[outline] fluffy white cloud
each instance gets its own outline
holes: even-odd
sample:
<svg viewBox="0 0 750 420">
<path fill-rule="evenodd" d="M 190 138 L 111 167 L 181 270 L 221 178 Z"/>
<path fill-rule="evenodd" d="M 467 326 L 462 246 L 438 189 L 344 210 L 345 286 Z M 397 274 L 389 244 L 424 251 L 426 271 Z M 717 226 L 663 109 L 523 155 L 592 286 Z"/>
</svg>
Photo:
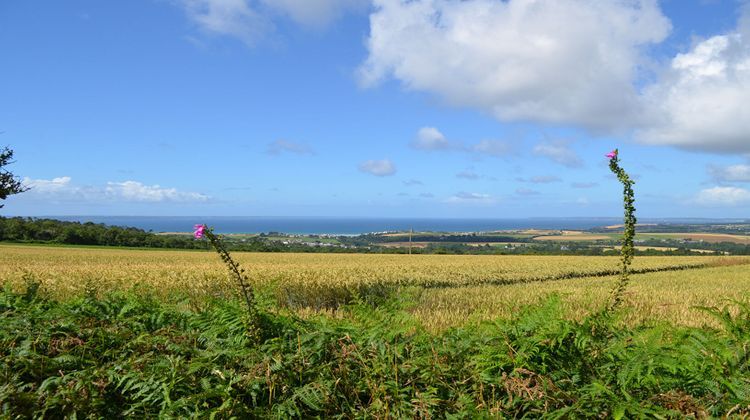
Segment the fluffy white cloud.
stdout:
<svg viewBox="0 0 750 420">
<path fill-rule="evenodd" d="M 63 191 L 70 189 L 70 185 L 72 178 L 67 176 L 55 178 L 50 180 L 38 179 L 33 179 L 26 177 L 23 179 L 22 184 L 26 187 L 30 188 L 33 192 L 41 194 L 50 193 L 54 193 Z"/>
<path fill-rule="evenodd" d="M 281 139 L 279 139 L 269 144 L 266 151 L 268 154 L 275 155 L 279 155 L 285 152 L 302 155 L 313 155 L 314 151 L 307 145 L 293 142 Z"/>
<path fill-rule="evenodd" d="M 642 47 L 662 41 L 670 30 L 670 23 L 660 10 L 655 0 L 469 0 L 374 0 L 376 10 L 370 15 L 370 34 L 367 45 L 370 54 L 360 69 L 361 82 L 368 86 L 390 77 L 397 79 L 408 89 L 435 93 L 451 104 L 478 108 L 504 120 L 528 120 L 558 123 L 570 123 L 596 129 L 611 129 L 639 119 L 639 102 L 634 83 L 643 60 Z"/>
<path fill-rule="evenodd" d="M 696 196 L 695 201 L 699 204 L 709 206 L 732 206 L 750 203 L 750 191 L 746 189 L 735 187 L 726 187 L 719 186 L 702 190 Z"/>
<path fill-rule="evenodd" d="M 361 172 L 363 172 L 382 177 L 385 176 L 390 176 L 395 174 L 397 170 L 393 162 L 387 159 L 382 160 L 370 160 L 360 163 L 358 167 Z"/>
<path fill-rule="evenodd" d="M 671 65 L 660 81 L 645 91 L 644 100 L 647 111 L 654 117 L 651 125 L 637 132 L 636 137 L 645 143 L 676 146 L 725 153 L 750 153 L 750 109 L 747 105 L 747 99 L 750 95 L 750 24 L 746 13 L 736 31 L 723 35 L 714 36 L 697 43 L 689 52 L 679 54 L 671 61 Z"/>
<path fill-rule="evenodd" d="M 438 129 L 434 127 L 421 127 L 419 130 L 415 139 L 411 144 L 412 147 L 419 150 L 424 150 L 428 151 L 433 150 L 446 150 L 454 147 Z"/>
<path fill-rule="evenodd" d="M 72 183 L 72 178 L 65 176 L 49 180 L 24 178 L 23 183 L 32 189 L 23 196 L 28 196 L 33 199 L 67 201 L 108 202 L 203 202 L 208 201 L 210 197 L 201 193 L 180 191 L 174 188 L 164 188 L 157 185 L 145 185 L 137 181 L 109 182 L 104 186 L 80 186 Z"/>
<path fill-rule="evenodd" d="M 126 181 L 124 182 L 109 182 L 104 189 L 105 196 L 117 200 L 143 202 L 162 202 L 166 201 L 177 202 L 204 202 L 210 198 L 206 195 L 194 192 L 183 192 L 173 188 L 164 188 L 157 185 L 148 186 L 136 181 Z"/>
<path fill-rule="evenodd" d="M 583 161 L 569 146 L 567 142 L 558 141 L 556 142 L 546 142 L 538 144 L 534 147 L 533 152 L 536 155 L 546 157 L 564 166 L 574 168 L 583 166 Z"/>
<path fill-rule="evenodd" d="M 725 167 L 715 166 L 709 166 L 708 171 L 713 179 L 720 182 L 750 182 L 750 165 L 745 165 L 739 164 Z"/>
<path fill-rule="evenodd" d="M 327 25 L 348 11 L 365 11 L 369 4 L 369 0 L 214 0 L 179 0 L 189 17 L 199 28 L 209 33 L 234 37 L 240 40 L 249 46 L 254 46 L 264 37 L 275 30 L 274 20 L 279 15 L 287 16 L 296 22 L 303 25 L 320 28 Z"/>
</svg>

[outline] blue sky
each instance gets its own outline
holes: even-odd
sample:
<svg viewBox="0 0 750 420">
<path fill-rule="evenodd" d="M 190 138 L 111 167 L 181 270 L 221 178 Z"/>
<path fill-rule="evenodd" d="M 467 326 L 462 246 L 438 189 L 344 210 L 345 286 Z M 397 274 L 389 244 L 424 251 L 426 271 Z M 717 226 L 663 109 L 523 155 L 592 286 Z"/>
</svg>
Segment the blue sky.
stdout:
<svg viewBox="0 0 750 420">
<path fill-rule="evenodd" d="M 605 152 L 619 147 L 623 166 L 636 177 L 637 206 L 641 217 L 749 217 L 750 212 L 750 10 L 740 1 L 467 0 L 151 0 L 120 2 L 23 0 L 0 3 L 0 144 L 15 149 L 16 162 L 11 168 L 32 190 L 6 200 L 5 215 L 217 215 L 463 217 L 619 216 L 620 187 L 607 170 Z"/>
</svg>

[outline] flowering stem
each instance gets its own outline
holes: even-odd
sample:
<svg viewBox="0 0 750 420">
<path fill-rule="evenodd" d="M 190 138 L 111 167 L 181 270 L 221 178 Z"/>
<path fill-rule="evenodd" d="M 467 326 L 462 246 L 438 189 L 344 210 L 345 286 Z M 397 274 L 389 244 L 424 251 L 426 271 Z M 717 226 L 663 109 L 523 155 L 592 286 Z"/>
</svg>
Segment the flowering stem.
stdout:
<svg viewBox="0 0 750 420">
<path fill-rule="evenodd" d="M 252 288 L 248 283 L 248 278 L 244 273 L 244 269 L 240 268 L 239 263 L 233 260 L 228 251 L 218 237 L 214 234 L 212 229 L 202 225 L 196 225 L 195 237 L 199 238 L 205 235 L 222 260 L 227 266 L 232 277 L 234 277 L 239 285 L 247 307 L 251 320 L 255 320 L 257 313 L 255 303 L 254 292 Z"/>
<path fill-rule="evenodd" d="M 623 187 L 624 224 L 624 228 L 621 251 L 621 263 L 622 269 L 619 281 L 612 292 L 611 299 L 608 309 L 611 311 L 617 308 L 622 302 L 622 296 L 626 288 L 629 281 L 630 266 L 634 256 L 634 241 L 636 222 L 634 202 L 635 202 L 633 186 L 634 182 L 626 172 L 619 165 L 618 149 L 606 155 L 610 158 L 609 165 L 610 169 L 617 177 Z"/>
</svg>

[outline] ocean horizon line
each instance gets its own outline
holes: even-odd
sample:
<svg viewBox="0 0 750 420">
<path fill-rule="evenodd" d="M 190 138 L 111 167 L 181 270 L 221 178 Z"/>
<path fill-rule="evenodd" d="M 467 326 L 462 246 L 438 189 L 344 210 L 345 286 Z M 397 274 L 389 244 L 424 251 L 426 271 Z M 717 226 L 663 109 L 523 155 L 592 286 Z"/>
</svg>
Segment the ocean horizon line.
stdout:
<svg viewBox="0 0 750 420">
<path fill-rule="evenodd" d="M 309 216 L 305 217 L 293 216 L 102 216 L 83 215 L 79 216 L 34 216 L 40 218 L 51 218 L 59 220 L 84 223 L 88 222 L 119 226 L 133 227 L 154 232 L 188 232 L 198 223 L 209 224 L 217 233 L 230 234 L 255 234 L 273 232 L 288 234 L 313 234 L 354 235 L 378 232 L 407 231 L 456 233 L 457 232 L 480 232 L 533 229 L 552 230 L 584 230 L 621 223 L 622 217 L 538 217 L 516 218 L 469 218 L 365 217 Z M 743 223 L 748 219 L 675 218 L 640 218 L 640 224 L 655 223 Z"/>
</svg>

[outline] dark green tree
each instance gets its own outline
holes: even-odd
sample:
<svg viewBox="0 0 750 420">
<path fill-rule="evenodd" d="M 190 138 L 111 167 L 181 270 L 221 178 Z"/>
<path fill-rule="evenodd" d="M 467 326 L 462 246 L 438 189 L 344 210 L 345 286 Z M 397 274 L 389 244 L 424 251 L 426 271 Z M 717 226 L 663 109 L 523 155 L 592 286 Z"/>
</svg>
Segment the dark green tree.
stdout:
<svg viewBox="0 0 750 420">
<path fill-rule="evenodd" d="M 0 200 L 5 200 L 10 195 L 16 194 L 29 190 L 23 186 L 19 178 L 15 176 L 4 167 L 12 163 L 13 151 L 6 146 L 0 153 Z M 3 204 L 0 204 L 0 208 L 2 208 Z"/>
</svg>

